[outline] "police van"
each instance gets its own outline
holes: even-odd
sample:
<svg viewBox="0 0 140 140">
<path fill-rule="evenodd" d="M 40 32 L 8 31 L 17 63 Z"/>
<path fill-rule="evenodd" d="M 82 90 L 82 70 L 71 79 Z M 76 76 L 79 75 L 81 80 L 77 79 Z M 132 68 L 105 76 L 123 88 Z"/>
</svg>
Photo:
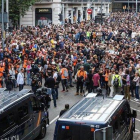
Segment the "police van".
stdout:
<svg viewBox="0 0 140 140">
<path fill-rule="evenodd" d="M 0 91 L 0 140 L 32 140 L 38 137 L 39 138 L 44 138 L 46 134 L 46 125 L 50 122 L 48 121 L 49 119 L 48 113 L 44 108 L 44 104 L 41 103 L 36 96 L 27 89 L 23 89 L 22 91 L 16 93 L 14 92 L 9 92 L 4 90 L 6 89 L 1 88 Z"/>
<path fill-rule="evenodd" d="M 66 112 L 57 120 L 54 135 L 54 140 L 133 140 L 133 132 L 135 129 L 135 124 L 136 110 L 135 112 L 134 109 L 132 114 L 131 111 L 130 106 L 128 101 L 123 98 L 125 97 L 121 95 L 117 95 L 113 98 L 104 98 L 101 96 L 97 96 L 97 94 L 90 93 L 84 98 L 76 104 L 70 109 Z"/>
</svg>

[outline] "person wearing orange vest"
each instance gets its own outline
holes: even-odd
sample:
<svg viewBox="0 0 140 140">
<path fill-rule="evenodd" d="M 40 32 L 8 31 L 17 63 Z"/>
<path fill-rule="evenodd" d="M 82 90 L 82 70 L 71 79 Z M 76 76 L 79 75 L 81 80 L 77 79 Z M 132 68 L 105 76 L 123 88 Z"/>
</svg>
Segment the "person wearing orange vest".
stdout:
<svg viewBox="0 0 140 140">
<path fill-rule="evenodd" d="M 84 81 L 86 80 L 87 76 L 87 72 L 85 71 L 83 66 L 80 66 L 80 70 L 78 70 L 77 75 L 76 73 L 75 79 L 77 83 L 77 91 L 75 95 L 79 95 L 79 87 L 80 89 L 80 94 L 83 95 L 83 89 Z"/>
<path fill-rule="evenodd" d="M 66 92 L 68 92 L 68 69 L 66 68 L 64 64 L 62 64 L 62 67 L 60 71 L 62 84 L 63 90 L 60 92 L 64 92 L 66 87 Z"/>
<path fill-rule="evenodd" d="M 3 87 L 3 79 L 2 81 L 3 77 L 3 73 L 5 69 L 3 66 L 3 63 L 1 63 L 0 68 L 0 87 Z"/>
<path fill-rule="evenodd" d="M 106 95 L 109 95 L 110 89 L 108 85 L 109 75 L 109 69 L 110 68 L 106 67 L 104 76 L 105 80 L 106 93 Z"/>
</svg>

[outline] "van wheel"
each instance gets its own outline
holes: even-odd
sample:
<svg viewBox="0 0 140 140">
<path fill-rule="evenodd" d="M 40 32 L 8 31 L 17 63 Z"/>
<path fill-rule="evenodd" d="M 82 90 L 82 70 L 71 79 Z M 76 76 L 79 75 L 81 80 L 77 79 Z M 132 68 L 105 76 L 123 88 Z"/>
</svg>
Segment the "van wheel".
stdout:
<svg viewBox="0 0 140 140">
<path fill-rule="evenodd" d="M 43 123 L 41 126 L 41 130 L 39 136 L 40 139 L 43 139 L 46 135 L 46 123 Z"/>
</svg>

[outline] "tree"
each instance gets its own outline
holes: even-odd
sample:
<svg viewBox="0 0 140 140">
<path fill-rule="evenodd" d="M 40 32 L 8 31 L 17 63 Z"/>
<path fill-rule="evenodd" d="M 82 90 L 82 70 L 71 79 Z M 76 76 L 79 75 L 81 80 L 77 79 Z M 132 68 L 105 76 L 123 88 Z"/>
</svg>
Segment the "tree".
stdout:
<svg viewBox="0 0 140 140">
<path fill-rule="evenodd" d="M 17 27 L 19 23 L 19 20 L 21 15 L 24 16 L 25 15 L 27 10 L 28 10 L 30 6 L 31 6 L 36 2 L 41 0 L 9 0 L 9 20 L 10 18 L 14 27 L 16 26 Z M 1 8 L 1 0 L 0 1 L 0 10 Z M 3 0 L 5 1 L 7 0 Z"/>
</svg>

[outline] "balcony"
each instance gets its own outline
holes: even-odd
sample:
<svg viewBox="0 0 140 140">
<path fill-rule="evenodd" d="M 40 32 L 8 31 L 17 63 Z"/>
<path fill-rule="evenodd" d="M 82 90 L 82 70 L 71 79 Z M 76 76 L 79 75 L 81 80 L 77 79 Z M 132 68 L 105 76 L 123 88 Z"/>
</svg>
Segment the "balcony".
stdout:
<svg viewBox="0 0 140 140">
<path fill-rule="evenodd" d="M 49 3 L 47 4 L 51 3 L 49 4 L 53 3 L 53 0 L 41 0 L 35 3 L 36 4 L 44 4 Z"/>
<path fill-rule="evenodd" d="M 136 2 L 136 0 L 120 0 L 114 0 L 114 2 L 123 2 L 128 3 L 128 2 L 129 1 L 129 3 L 137 3 Z M 137 1 L 139 2 L 140 0 Z"/>
<path fill-rule="evenodd" d="M 91 3 L 93 2 L 94 3 L 102 2 L 100 1 L 107 2 L 112 2 L 112 0 L 62 0 L 62 3 L 69 3 L 70 4 L 75 3 L 79 4 L 84 3 L 82 4 Z"/>
</svg>

